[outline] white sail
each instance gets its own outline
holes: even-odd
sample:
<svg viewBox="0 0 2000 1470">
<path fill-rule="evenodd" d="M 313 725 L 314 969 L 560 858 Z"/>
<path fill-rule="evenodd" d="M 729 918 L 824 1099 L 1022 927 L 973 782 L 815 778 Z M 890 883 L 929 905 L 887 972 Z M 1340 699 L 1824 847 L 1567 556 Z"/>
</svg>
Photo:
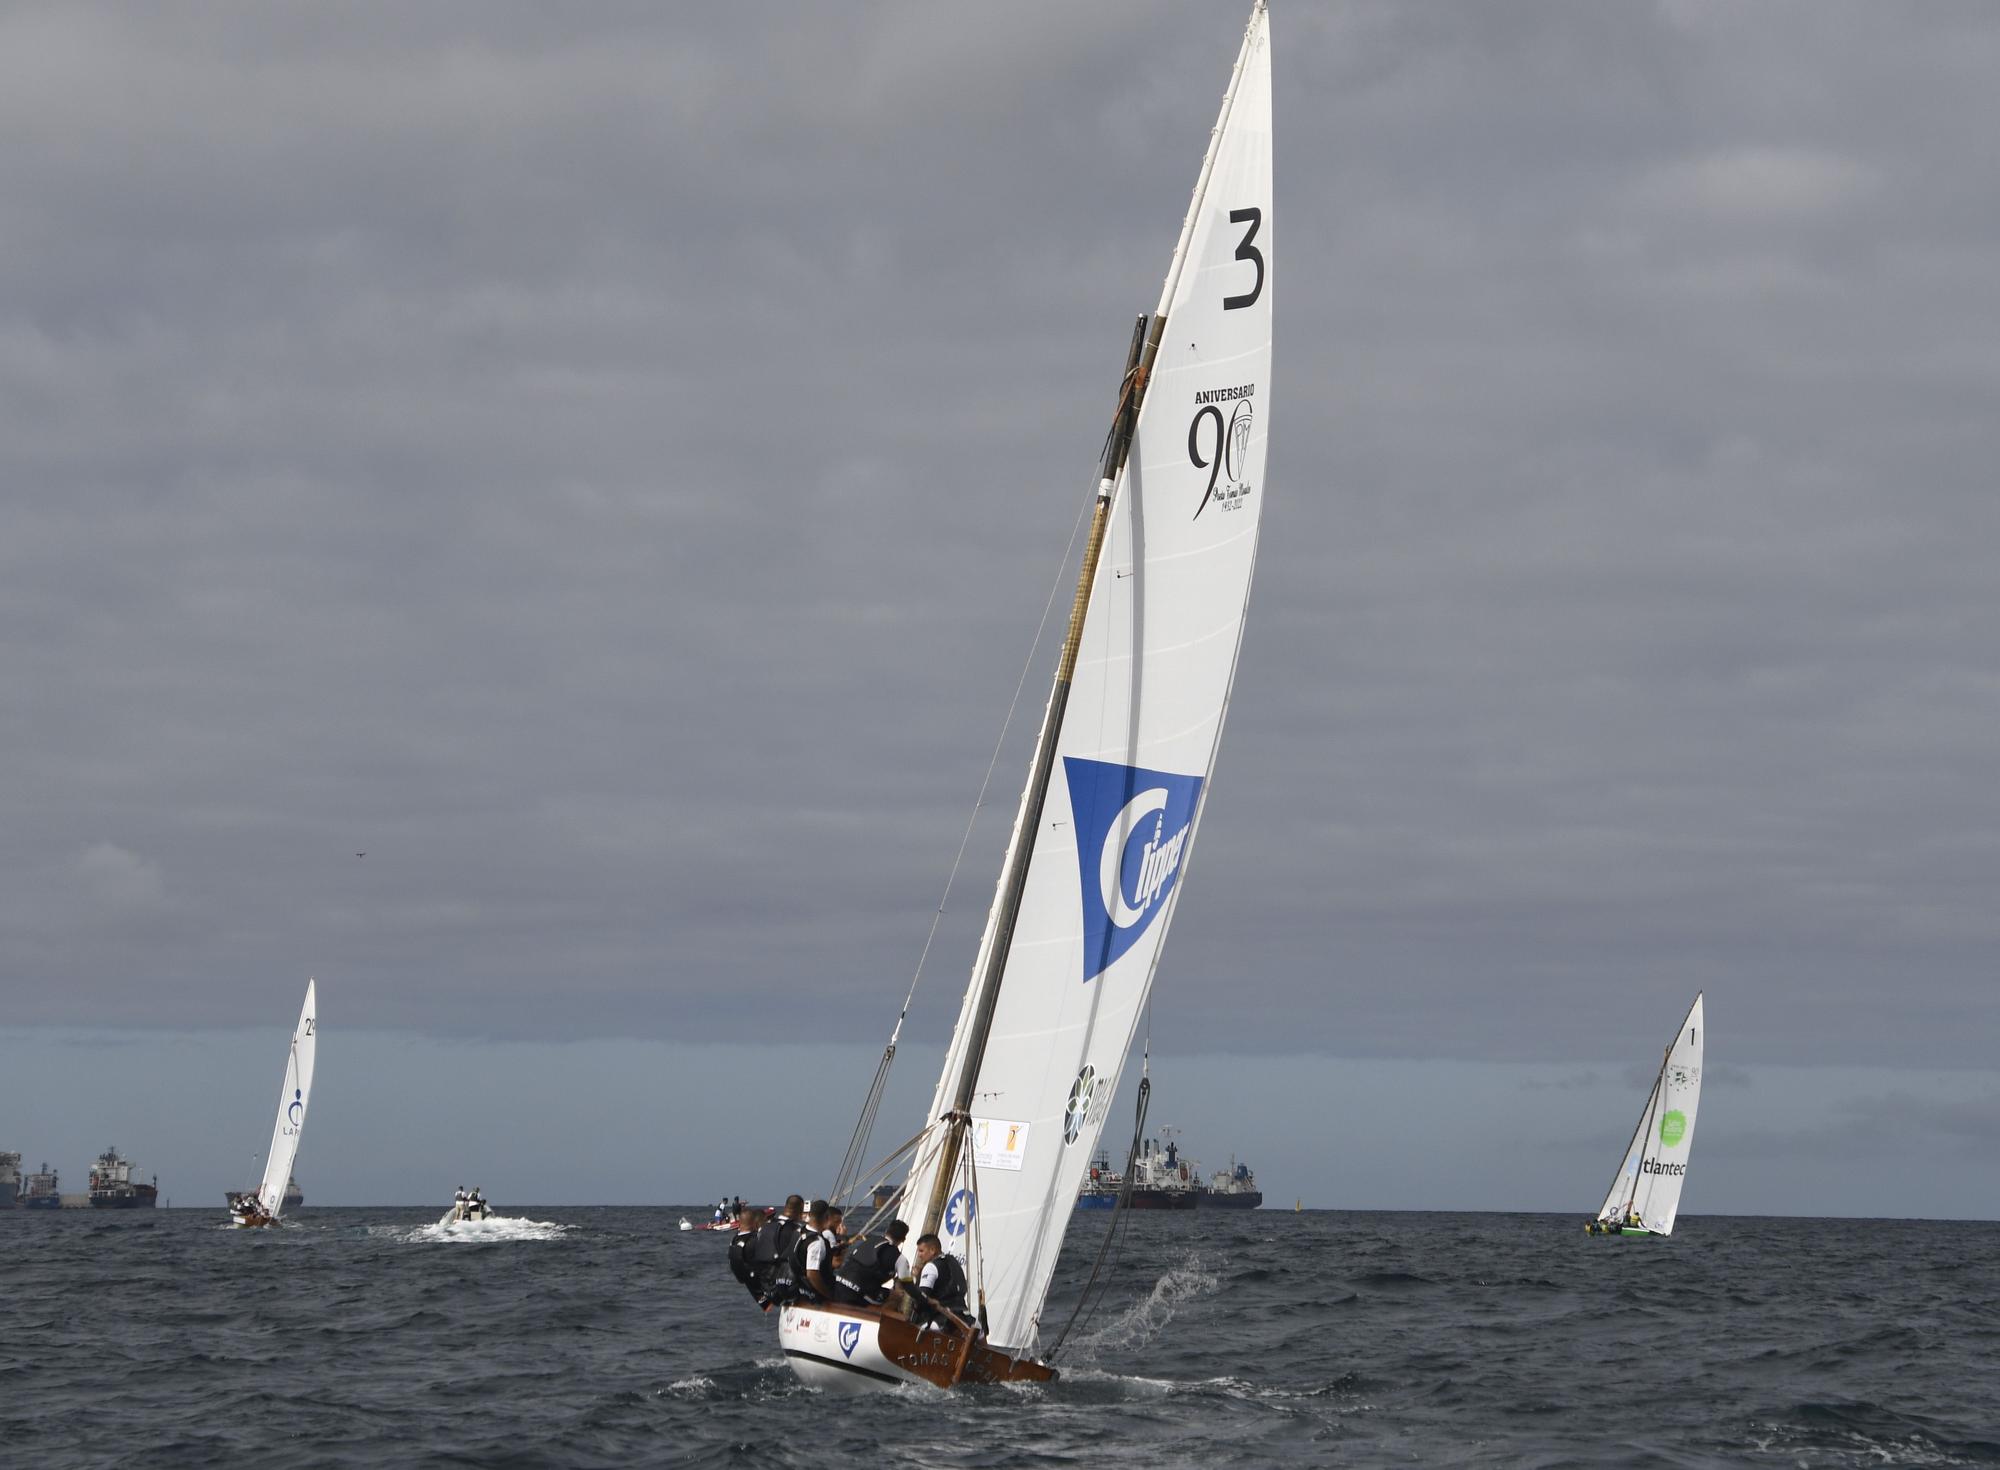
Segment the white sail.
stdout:
<svg viewBox="0 0 2000 1470">
<path fill-rule="evenodd" d="M 270 1147 L 258 1196 L 263 1212 L 274 1219 L 281 1214 L 287 1183 L 290 1178 L 311 1093 L 316 1047 L 316 999 L 314 982 L 309 980 L 301 1015 L 292 1038 Z"/>
<path fill-rule="evenodd" d="M 1622 1163 L 1597 1217 L 1600 1221 L 1623 1222 L 1630 1210 L 1645 1228 L 1661 1235 L 1671 1234 L 1676 1219 L 1695 1128 L 1700 1093 L 1705 1032 L 1702 995 L 1698 995 L 1666 1055 Z"/>
<path fill-rule="evenodd" d="M 983 1292 L 992 1342 L 1021 1353 L 1037 1349 L 1040 1316 L 1077 1190 L 1104 1124 L 1188 867 L 1235 675 L 1266 490 L 1265 451 L 1269 427 L 1273 259 L 1269 22 L 1261 2 L 1254 10 L 1160 301 L 1163 330 L 1089 594 L 1076 666 L 1040 820 L 1024 840 L 1025 798 L 1009 851 L 1032 843 L 1027 875 L 973 1095 L 975 1192 L 955 1181 L 940 1229 L 946 1247 L 965 1258 L 975 1292 Z M 951 1109 L 1000 912 L 996 901 L 932 1108 L 933 1123 Z M 934 1184 L 935 1148 L 911 1172 L 905 1213 L 921 1216 Z"/>
</svg>

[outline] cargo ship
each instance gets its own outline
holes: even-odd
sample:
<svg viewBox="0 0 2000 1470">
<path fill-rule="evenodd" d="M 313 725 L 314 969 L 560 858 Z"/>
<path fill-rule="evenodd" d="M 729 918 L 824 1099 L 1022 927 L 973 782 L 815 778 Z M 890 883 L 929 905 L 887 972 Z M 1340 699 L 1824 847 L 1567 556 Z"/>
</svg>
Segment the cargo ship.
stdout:
<svg viewBox="0 0 2000 1470">
<path fill-rule="evenodd" d="M 1263 1196 L 1256 1186 L 1254 1173 L 1247 1164 L 1232 1159 L 1230 1168 L 1213 1173 L 1206 1184 L 1199 1187 L 1196 1196 L 1196 1208 L 1249 1210 L 1261 1207 Z"/>
<path fill-rule="evenodd" d="M 156 1175 L 150 1183 L 140 1183 L 132 1179 L 132 1165 L 112 1148 L 107 1148 L 96 1160 L 89 1177 L 88 1205 L 94 1209 L 150 1208 L 156 1206 L 158 1194 Z"/>
<path fill-rule="evenodd" d="M 1195 1208 L 1198 1185 L 1195 1176 L 1196 1166 L 1180 1158 L 1177 1144 L 1171 1136 L 1177 1129 L 1162 1129 L 1164 1140 L 1146 1139 L 1134 1164 L 1131 1190 L 1125 1208 L 1141 1210 L 1185 1210 Z M 1076 1208 L 1106 1210 L 1116 1207 L 1124 1181 L 1122 1174 L 1113 1170 L 1108 1156 L 1099 1152 L 1077 1197 Z"/>
<path fill-rule="evenodd" d="M 294 1176 L 288 1176 L 287 1185 L 282 1200 L 282 1206 L 285 1211 L 295 1210 L 303 1205 L 304 1196 Z"/>
<path fill-rule="evenodd" d="M 18 1198 L 19 1207 L 26 1209 L 59 1209 L 61 1205 L 58 1173 L 44 1161 L 39 1171 L 27 1175 Z"/>
<path fill-rule="evenodd" d="M 0 1152 L 0 1209 L 11 1209 L 16 1207 L 20 1190 L 20 1167 L 22 1156 L 17 1152 Z"/>
<path fill-rule="evenodd" d="M 1232 1158 L 1229 1168 L 1212 1173 L 1205 1182 L 1200 1177 L 1199 1162 L 1182 1157 L 1172 1135 L 1179 1130 L 1164 1127 L 1161 1139 L 1146 1139 L 1134 1167 L 1128 1208 L 1153 1210 L 1218 1209 L 1244 1210 L 1260 1208 L 1263 1198 L 1250 1167 Z M 1108 1157 L 1100 1150 L 1076 1199 L 1076 1208 L 1108 1210 L 1116 1205 L 1124 1178 L 1114 1170 Z"/>
</svg>

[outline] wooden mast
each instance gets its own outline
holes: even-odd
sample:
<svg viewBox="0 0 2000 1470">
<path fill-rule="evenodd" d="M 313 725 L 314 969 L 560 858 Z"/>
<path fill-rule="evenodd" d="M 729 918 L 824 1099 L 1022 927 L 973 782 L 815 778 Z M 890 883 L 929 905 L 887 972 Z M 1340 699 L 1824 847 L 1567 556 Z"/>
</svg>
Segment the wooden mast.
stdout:
<svg viewBox="0 0 2000 1470">
<path fill-rule="evenodd" d="M 1148 333 L 1148 318 L 1142 314 L 1135 323 L 1112 430 L 1108 435 L 1094 511 L 1055 681 L 1041 728 L 1015 840 L 1002 881 L 992 940 L 982 972 L 968 1038 L 953 1095 L 948 1127 L 924 1216 L 923 1233 L 937 1233 L 956 1173 L 978 1078 L 1034 850 L 1093 585 L 1118 477 L 1130 448 L 1147 380 L 1164 329 L 1164 316 L 1156 317 Z"/>
<path fill-rule="evenodd" d="M 1231 118 L 1243 69 L 1266 11 L 1266 0 L 1254 0 L 1248 24 L 1198 176 L 1151 323 L 1142 315 L 1136 324 L 1112 434 L 1107 441 L 1096 505 L 1056 679 L 1040 734 L 1036 755 L 995 912 L 993 937 L 979 986 L 932 1189 L 924 1216 L 924 1234 L 937 1232 L 961 1155 L 964 1131 L 970 1126 L 970 1110 L 1039 828 L 1092 587 L 1118 479 L 1127 458 L 1147 386 L 1219 152 Z"/>
<path fill-rule="evenodd" d="M 1663 1051 L 1663 1060 L 1647 1105 L 1639 1138 L 1639 1153 L 1634 1172 L 1632 1189 L 1629 1195 L 1624 1218 L 1620 1222 L 1621 1227 L 1631 1218 L 1641 1176 L 1644 1172 L 1643 1165 L 1658 1106 L 1663 1097 L 1665 1072 L 1671 1058 L 1673 1042 Z"/>
</svg>

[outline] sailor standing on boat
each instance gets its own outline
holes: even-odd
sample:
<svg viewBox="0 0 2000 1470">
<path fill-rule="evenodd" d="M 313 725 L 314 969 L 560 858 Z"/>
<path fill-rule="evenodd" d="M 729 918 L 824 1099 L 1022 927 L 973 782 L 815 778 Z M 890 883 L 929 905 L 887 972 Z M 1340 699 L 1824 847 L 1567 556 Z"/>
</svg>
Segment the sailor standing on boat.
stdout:
<svg viewBox="0 0 2000 1470">
<path fill-rule="evenodd" d="M 833 1256 L 839 1240 L 831 1228 L 831 1210 L 826 1200 L 815 1200 L 808 1216 L 809 1233 L 804 1236 L 800 1246 L 795 1249 L 797 1270 L 796 1279 L 802 1281 L 808 1291 L 822 1301 L 833 1301 Z"/>
<path fill-rule="evenodd" d="M 752 1266 L 757 1275 L 764 1305 L 781 1304 L 797 1296 L 799 1289 L 792 1271 L 792 1248 L 804 1226 L 801 1217 L 804 1205 L 803 1197 L 793 1193 L 787 1197 L 783 1212 L 764 1222 L 759 1229 L 750 1253 Z"/>
<path fill-rule="evenodd" d="M 753 1260 L 757 1234 L 763 1223 L 761 1212 L 738 1200 L 735 1216 L 736 1228 L 728 1254 L 730 1270 L 737 1280 L 762 1304 L 764 1293 Z"/>
</svg>

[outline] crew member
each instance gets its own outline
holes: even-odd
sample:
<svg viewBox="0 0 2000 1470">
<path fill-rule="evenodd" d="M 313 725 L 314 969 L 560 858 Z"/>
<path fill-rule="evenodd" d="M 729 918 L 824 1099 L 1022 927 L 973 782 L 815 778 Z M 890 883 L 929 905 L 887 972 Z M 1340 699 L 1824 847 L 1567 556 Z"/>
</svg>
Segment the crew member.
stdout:
<svg viewBox="0 0 2000 1470">
<path fill-rule="evenodd" d="M 853 1304 L 872 1305 L 882 1302 L 888 1284 L 894 1276 L 908 1226 L 898 1219 L 890 1224 L 883 1239 L 874 1242 L 864 1235 L 848 1241 L 843 1259 L 835 1274 L 836 1300 Z"/>
<path fill-rule="evenodd" d="M 762 1304 L 764 1292 L 752 1259 L 758 1231 L 763 1223 L 762 1213 L 751 1206 L 742 1205 L 739 1200 L 735 1218 L 736 1229 L 728 1255 L 730 1270 L 737 1280 Z"/>
<path fill-rule="evenodd" d="M 751 1262 L 757 1277 L 764 1306 L 788 1301 L 798 1294 L 797 1279 L 792 1270 L 792 1249 L 804 1225 L 801 1216 L 805 1203 L 799 1194 L 787 1196 L 783 1211 L 765 1220 L 759 1228 L 751 1253 Z"/>
<path fill-rule="evenodd" d="M 963 1317 L 967 1309 L 967 1280 L 963 1266 L 956 1257 L 944 1251 L 937 1235 L 928 1233 L 919 1238 L 916 1250 L 918 1269 L 915 1292 L 919 1311 L 927 1325 L 942 1325 L 947 1321 L 970 1331 Z"/>
<path fill-rule="evenodd" d="M 803 1283 L 808 1292 L 820 1300 L 829 1301 L 833 1299 L 834 1252 L 838 1242 L 830 1227 L 831 1208 L 826 1200 L 814 1200 L 808 1216 L 808 1230 L 794 1249 L 796 1270 L 795 1279 Z"/>
</svg>

